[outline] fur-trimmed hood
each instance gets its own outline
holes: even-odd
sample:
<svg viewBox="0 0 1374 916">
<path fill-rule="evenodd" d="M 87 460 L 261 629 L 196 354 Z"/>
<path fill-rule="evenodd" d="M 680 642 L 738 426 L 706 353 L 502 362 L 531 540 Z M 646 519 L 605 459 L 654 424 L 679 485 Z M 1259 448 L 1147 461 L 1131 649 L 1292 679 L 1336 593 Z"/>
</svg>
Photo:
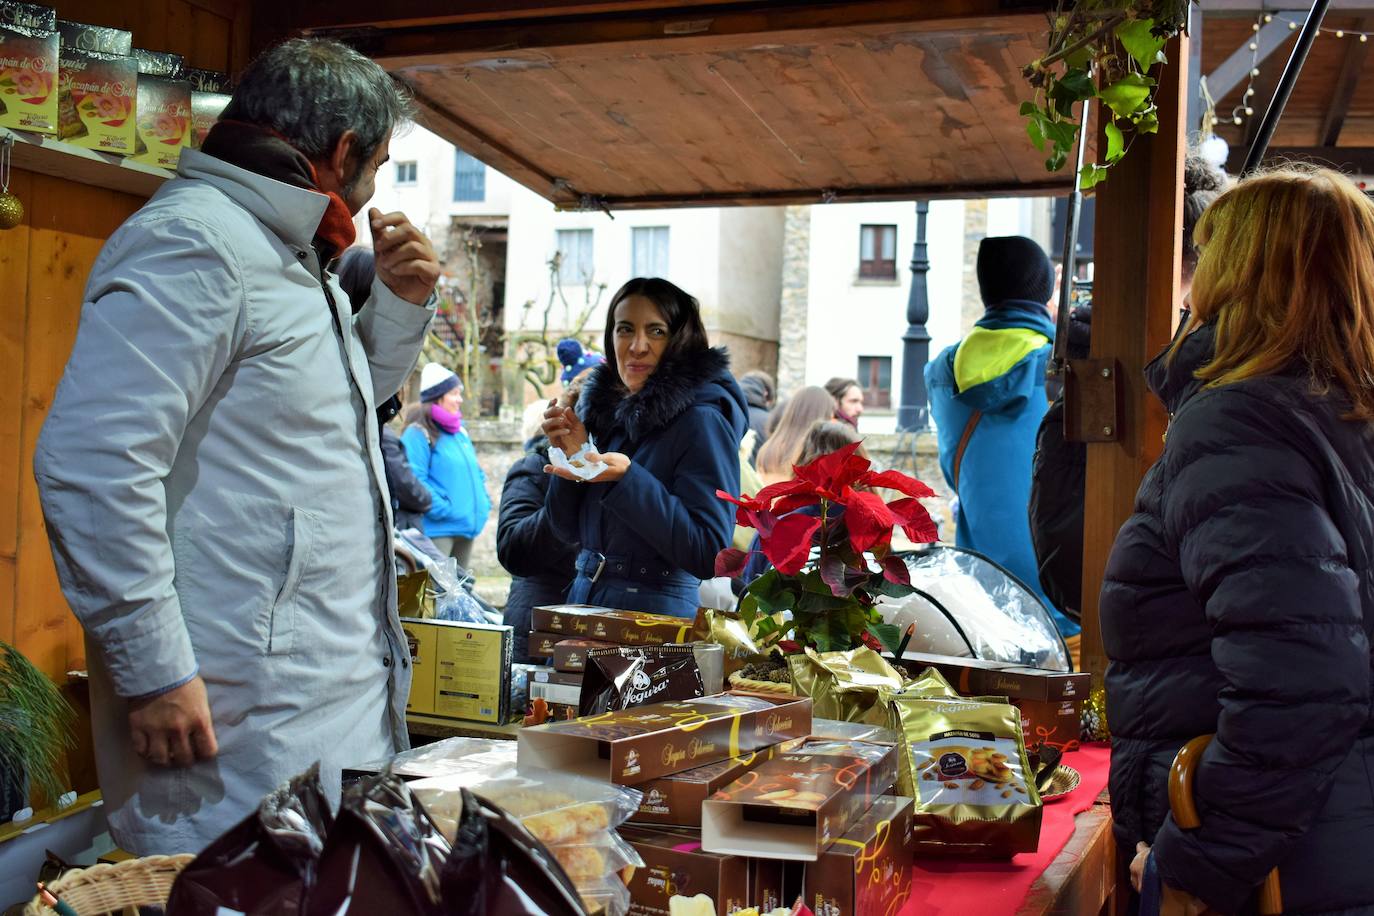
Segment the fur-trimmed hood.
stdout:
<svg viewBox="0 0 1374 916">
<path fill-rule="evenodd" d="M 597 367 L 585 386 L 578 410 L 591 436 L 599 442 L 605 442 L 622 429 L 630 442 L 636 443 L 667 426 L 682 413 L 696 405 L 713 406 L 720 410 L 731 424 L 744 427 L 748 410 L 745 396 L 729 370 L 729 357 L 725 348 L 711 348 L 698 355 L 666 361 L 659 365 L 637 394 L 626 396 L 614 369 L 609 363 Z"/>
</svg>

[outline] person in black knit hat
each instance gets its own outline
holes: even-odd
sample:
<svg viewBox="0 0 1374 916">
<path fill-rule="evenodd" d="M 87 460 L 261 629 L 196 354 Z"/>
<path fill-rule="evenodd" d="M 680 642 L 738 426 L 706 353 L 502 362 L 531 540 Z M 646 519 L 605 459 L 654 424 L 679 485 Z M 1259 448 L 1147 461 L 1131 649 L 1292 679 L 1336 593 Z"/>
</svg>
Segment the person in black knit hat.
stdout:
<svg viewBox="0 0 1374 916">
<path fill-rule="evenodd" d="M 936 425 L 942 473 L 958 498 L 956 544 L 981 552 L 1010 571 L 1045 603 L 1064 637 L 1076 635 L 1080 626 L 1059 612 L 1041 590 L 1027 515 L 1036 430 L 1047 407 L 1046 370 L 1056 329 L 1047 305 L 1054 291 L 1054 272 L 1048 256 L 1034 240 L 1019 236 L 983 238 L 978 251 L 977 275 L 985 312 L 968 336 L 933 359 L 925 368 L 932 414 Z"/>
</svg>

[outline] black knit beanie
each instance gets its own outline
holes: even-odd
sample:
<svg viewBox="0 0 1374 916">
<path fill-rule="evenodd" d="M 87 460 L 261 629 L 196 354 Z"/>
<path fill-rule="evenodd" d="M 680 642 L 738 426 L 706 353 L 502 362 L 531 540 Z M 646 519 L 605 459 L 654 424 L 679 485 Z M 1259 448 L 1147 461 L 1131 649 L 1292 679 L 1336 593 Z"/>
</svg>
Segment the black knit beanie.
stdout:
<svg viewBox="0 0 1374 916">
<path fill-rule="evenodd" d="M 1053 294 L 1054 274 L 1052 265 L 1044 250 L 1034 240 L 1021 236 L 985 237 L 980 244 L 977 259 L 977 277 L 983 304 L 990 306 L 1011 299 L 1025 300 L 1040 303 L 1047 303 Z"/>
</svg>

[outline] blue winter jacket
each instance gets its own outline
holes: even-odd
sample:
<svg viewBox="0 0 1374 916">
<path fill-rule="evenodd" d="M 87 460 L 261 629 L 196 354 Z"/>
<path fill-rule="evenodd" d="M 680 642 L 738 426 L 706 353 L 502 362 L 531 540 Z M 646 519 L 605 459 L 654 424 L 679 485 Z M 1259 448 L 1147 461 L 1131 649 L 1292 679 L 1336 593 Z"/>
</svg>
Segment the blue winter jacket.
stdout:
<svg viewBox="0 0 1374 916">
<path fill-rule="evenodd" d="M 1033 458 L 1039 422 L 1047 410 L 1046 373 L 1055 327 L 1043 304 L 1011 300 L 989 308 L 968 338 L 945 350 L 924 369 L 944 477 L 958 497 L 956 544 L 981 552 L 1010 571 L 1049 608 L 1061 633 L 1067 636 L 1079 632 L 1079 626 L 1059 612 L 1042 592 L 1028 520 Z M 964 452 L 957 488 L 954 481 L 954 465 L 959 443 L 974 411 L 982 411 Z M 970 348 L 960 358 L 960 348 Z"/>
<path fill-rule="evenodd" d="M 636 395 L 626 395 L 609 364 L 594 370 L 577 409 L 600 452 L 623 452 L 633 461 L 626 477 L 612 484 L 576 483 L 556 478 L 550 485 L 548 508 L 554 527 L 566 540 L 582 544 L 577 573 L 568 601 L 688 617 L 696 614 L 700 579 L 713 577 L 716 553 L 730 544 L 734 526 L 734 507 L 716 496 L 717 489 L 738 495 L 740 483 L 738 448 L 749 423 L 746 398 L 728 370 L 728 357 L 723 349 L 712 349 L 683 360 L 663 362 Z"/>
<path fill-rule="evenodd" d="M 408 460 L 414 473 L 430 490 L 433 498 L 430 509 L 424 516 L 424 533 L 430 537 L 456 537 L 472 539 L 480 533 L 491 511 L 491 502 L 486 489 L 485 476 L 478 462 L 473 445 L 465 430 L 454 433 L 441 432 L 432 446 L 424 429 L 417 425 L 411 425 L 403 432 L 402 439 Z"/>
</svg>

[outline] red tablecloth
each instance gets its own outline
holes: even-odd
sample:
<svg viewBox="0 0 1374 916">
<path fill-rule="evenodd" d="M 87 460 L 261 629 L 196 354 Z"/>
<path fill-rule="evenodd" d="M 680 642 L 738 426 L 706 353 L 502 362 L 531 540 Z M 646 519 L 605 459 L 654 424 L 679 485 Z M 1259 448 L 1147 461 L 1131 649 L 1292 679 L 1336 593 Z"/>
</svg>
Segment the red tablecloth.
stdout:
<svg viewBox="0 0 1374 916">
<path fill-rule="evenodd" d="M 913 869 L 912 895 L 901 912 L 902 916 L 963 916 L 970 913 L 991 916 L 1014 913 L 1025 899 L 1030 888 L 1064 848 L 1073 833 L 1075 815 L 1091 807 L 1106 786 L 1111 752 L 1107 746 L 1089 745 L 1065 755 L 1063 762 L 1077 770 L 1082 777 L 1079 786 L 1068 795 L 1045 803 L 1038 852 L 1018 855 L 1008 862 L 988 862 L 924 859 Z"/>
</svg>

